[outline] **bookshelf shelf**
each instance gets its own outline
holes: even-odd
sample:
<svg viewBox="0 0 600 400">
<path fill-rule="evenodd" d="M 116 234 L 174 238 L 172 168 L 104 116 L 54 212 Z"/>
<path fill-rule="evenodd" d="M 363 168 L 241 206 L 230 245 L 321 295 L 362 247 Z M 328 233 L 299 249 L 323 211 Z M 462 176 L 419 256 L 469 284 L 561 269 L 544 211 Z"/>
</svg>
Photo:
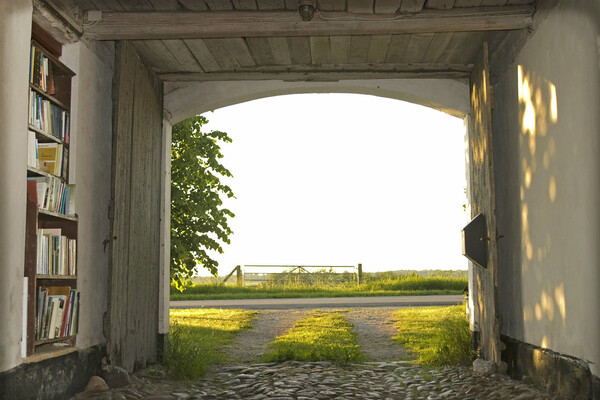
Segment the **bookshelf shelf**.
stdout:
<svg viewBox="0 0 600 400">
<path fill-rule="evenodd" d="M 54 47 L 46 48 L 35 39 L 38 34 L 45 35 L 35 23 L 32 36 L 29 84 L 30 100 L 30 117 L 27 127 L 28 143 L 26 245 L 24 273 L 27 280 L 27 319 L 24 334 L 26 338 L 26 360 L 44 359 L 54 357 L 75 348 L 78 323 L 80 294 L 77 288 L 77 255 L 78 215 L 66 215 L 74 212 L 74 186 L 67 184 L 67 176 L 69 152 L 69 133 L 72 71 L 59 61 L 53 53 Z"/>
<path fill-rule="evenodd" d="M 39 208 L 38 209 L 38 213 L 42 215 L 40 217 L 44 216 L 56 218 L 60 220 L 77 221 L 78 221 L 78 217 L 76 216 L 67 215 L 58 213 L 43 209 Z"/>
<path fill-rule="evenodd" d="M 30 88 L 32 89 L 45 98 L 66 111 L 69 111 L 69 107 L 66 105 L 61 101 L 55 97 L 49 94 L 35 85 L 30 83 Z"/>
<path fill-rule="evenodd" d="M 76 280 L 78 276 L 74 275 L 50 275 L 36 274 L 36 279 L 39 280 Z"/>
<path fill-rule="evenodd" d="M 56 143 L 65 145 L 66 143 L 62 140 L 46 132 L 45 132 L 38 128 L 33 125 L 29 124 L 28 129 L 36 133 L 36 137 L 41 141 L 52 142 L 56 142 Z"/>
</svg>

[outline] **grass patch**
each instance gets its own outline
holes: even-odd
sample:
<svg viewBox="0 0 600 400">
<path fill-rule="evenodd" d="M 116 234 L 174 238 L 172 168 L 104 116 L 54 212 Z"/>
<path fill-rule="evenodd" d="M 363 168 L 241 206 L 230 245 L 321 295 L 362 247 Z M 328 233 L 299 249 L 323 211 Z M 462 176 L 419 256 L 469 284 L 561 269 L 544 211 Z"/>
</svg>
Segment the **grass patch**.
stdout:
<svg viewBox="0 0 600 400">
<path fill-rule="evenodd" d="M 400 309 L 394 313 L 394 318 L 398 321 L 399 335 L 394 338 L 417 356 L 416 363 L 433 366 L 452 365 L 469 363 L 473 354 L 471 347 L 470 332 L 465 313 L 465 305 L 447 307 L 433 307 Z"/>
<path fill-rule="evenodd" d="M 315 310 L 312 314 L 297 323 L 287 334 L 277 337 L 274 342 L 269 345 L 269 351 L 263 356 L 263 360 L 267 362 L 275 361 L 279 362 L 291 360 L 304 361 L 328 361 L 340 365 L 344 365 L 349 363 L 365 361 L 365 357 L 360 351 L 356 335 L 353 330 L 353 326 L 340 311 L 326 312 Z"/>
<path fill-rule="evenodd" d="M 448 294 L 461 294 L 468 282 L 466 274 L 456 274 L 457 271 L 440 272 L 439 273 L 424 275 L 413 273 L 398 274 L 389 272 L 381 273 L 365 274 L 364 282 L 360 286 L 353 282 L 267 282 L 254 286 L 245 286 L 241 287 L 218 284 L 198 284 L 187 287 L 183 293 L 171 286 L 171 300 L 208 300 L 231 299 L 282 298 L 346 297 L 371 296 L 441 295 Z"/>
<path fill-rule="evenodd" d="M 219 353 L 219 349 L 232 341 L 236 334 L 243 330 L 250 328 L 258 312 L 253 311 L 209 309 L 184 309 L 180 310 L 170 310 L 171 327 L 169 337 L 169 351 L 165 358 L 165 362 L 171 375 L 179 379 L 190 380 L 195 379 L 203 375 L 209 365 L 226 361 L 224 355 Z"/>
</svg>

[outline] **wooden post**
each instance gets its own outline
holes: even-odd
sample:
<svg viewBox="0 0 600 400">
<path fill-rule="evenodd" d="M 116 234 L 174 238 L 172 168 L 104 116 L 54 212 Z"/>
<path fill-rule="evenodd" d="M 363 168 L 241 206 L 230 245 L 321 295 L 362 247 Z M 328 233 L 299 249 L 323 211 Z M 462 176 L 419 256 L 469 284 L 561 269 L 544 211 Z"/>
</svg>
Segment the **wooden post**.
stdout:
<svg viewBox="0 0 600 400">
<path fill-rule="evenodd" d="M 363 264 L 359 263 L 357 269 L 357 284 L 360 285 L 362 281 L 362 265 Z"/>
<path fill-rule="evenodd" d="M 237 284 L 238 286 L 242 286 L 243 282 L 243 277 L 241 267 L 239 264 L 236 268 L 237 270 Z"/>
</svg>

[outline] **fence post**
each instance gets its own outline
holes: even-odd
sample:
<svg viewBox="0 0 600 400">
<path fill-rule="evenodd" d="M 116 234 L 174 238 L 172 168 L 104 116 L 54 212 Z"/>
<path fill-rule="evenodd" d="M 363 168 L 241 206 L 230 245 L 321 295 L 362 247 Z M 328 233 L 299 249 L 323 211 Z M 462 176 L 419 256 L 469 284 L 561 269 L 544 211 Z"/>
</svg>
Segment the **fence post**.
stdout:
<svg viewBox="0 0 600 400">
<path fill-rule="evenodd" d="M 243 277 L 241 267 L 239 264 L 236 268 L 237 270 L 237 286 L 242 286 L 243 281 Z"/>
<path fill-rule="evenodd" d="M 359 286 L 362 282 L 362 264 L 360 263 L 358 264 L 357 273 L 357 283 Z"/>
</svg>

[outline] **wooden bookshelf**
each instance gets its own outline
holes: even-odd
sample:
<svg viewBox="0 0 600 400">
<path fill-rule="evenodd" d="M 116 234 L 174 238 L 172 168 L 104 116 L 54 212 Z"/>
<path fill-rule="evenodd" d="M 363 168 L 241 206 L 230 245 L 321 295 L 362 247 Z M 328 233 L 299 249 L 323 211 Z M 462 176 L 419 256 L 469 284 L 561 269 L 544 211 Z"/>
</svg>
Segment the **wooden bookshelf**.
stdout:
<svg viewBox="0 0 600 400">
<path fill-rule="evenodd" d="M 28 183 L 26 225 L 26 240 L 24 274 L 28 281 L 27 308 L 26 352 L 28 360 L 43 359 L 59 355 L 75 347 L 78 328 L 79 294 L 77 290 L 77 252 L 78 218 L 75 214 L 67 216 L 66 196 L 71 193 L 67 175 L 69 151 L 71 84 L 74 73 L 58 60 L 61 49 L 39 27 L 34 25 L 31 45 L 37 55 L 31 60 L 29 80 L 30 104 L 30 121 L 25 128 L 29 141 L 33 142 L 36 157 L 39 143 L 47 143 L 62 147 L 63 153 L 61 160 L 63 167 L 58 170 L 57 163 L 53 166 L 55 174 L 43 170 L 28 163 L 27 171 Z M 32 118 L 42 116 L 46 130 L 31 123 Z M 39 193 L 45 198 L 52 194 L 52 205 L 43 203 L 43 199 L 38 199 Z M 30 144 L 27 153 L 32 156 Z M 44 190 L 46 182 L 48 189 Z"/>
</svg>

